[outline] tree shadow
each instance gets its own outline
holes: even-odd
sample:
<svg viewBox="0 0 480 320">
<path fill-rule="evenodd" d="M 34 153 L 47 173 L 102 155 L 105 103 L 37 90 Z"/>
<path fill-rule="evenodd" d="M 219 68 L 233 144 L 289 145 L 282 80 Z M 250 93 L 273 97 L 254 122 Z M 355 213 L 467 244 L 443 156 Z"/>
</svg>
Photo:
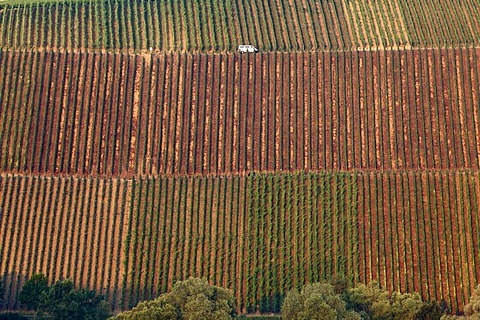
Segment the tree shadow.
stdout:
<svg viewBox="0 0 480 320">
<path fill-rule="evenodd" d="M 1 297 L 0 300 L 0 310 L 14 310 L 19 307 L 19 303 L 17 298 L 20 291 L 27 278 L 25 274 L 16 272 L 6 273 L 7 274 L 0 275 L 0 280 L 3 286 L 3 292 L 0 292 Z"/>
</svg>

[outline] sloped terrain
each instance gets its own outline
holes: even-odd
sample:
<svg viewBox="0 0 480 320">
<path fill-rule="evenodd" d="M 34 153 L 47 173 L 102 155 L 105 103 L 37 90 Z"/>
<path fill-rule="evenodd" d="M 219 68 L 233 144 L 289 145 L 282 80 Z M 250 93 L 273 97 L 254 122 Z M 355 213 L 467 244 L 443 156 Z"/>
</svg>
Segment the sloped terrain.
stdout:
<svg viewBox="0 0 480 320">
<path fill-rule="evenodd" d="M 454 310 L 461 310 L 480 278 L 479 254 L 480 80 L 480 5 L 474 1 L 351 1 L 341 0 L 265 1 L 212 0 L 206 1 L 123 1 L 20 3 L 12 1 L 0 4 L 0 275 L 6 275 L 5 308 L 19 308 L 16 295 L 27 278 L 37 272 L 45 272 L 51 281 L 66 278 L 106 295 L 114 310 L 125 309 L 168 290 L 175 281 L 195 274 L 234 291 L 239 312 L 278 311 L 282 294 L 295 286 L 342 274 L 355 283 L 377 281 L 388 290 L 417 291 L 426 299 L 443 300 Z M 261 53 L 244 55 L 233 52 L 239 44 L 256 44 Z"/>
</svg>

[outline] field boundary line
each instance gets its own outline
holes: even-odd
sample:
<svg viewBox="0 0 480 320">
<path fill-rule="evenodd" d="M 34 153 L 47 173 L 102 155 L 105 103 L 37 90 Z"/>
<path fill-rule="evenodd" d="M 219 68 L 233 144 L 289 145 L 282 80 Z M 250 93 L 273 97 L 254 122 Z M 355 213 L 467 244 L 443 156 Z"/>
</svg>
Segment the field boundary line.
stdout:
<svg viewBox="0 0 480 320">
<path fill-rule="evenodd" d="M 258 175 L 272 174 L 280 176 L 285 175 L 310 174 L 319 173 L 346 175 L 379 174 L 385 175 L 392 174 L 430 174 L 434 173 L 455 174 L 480 174 L 480 169 L 470 168 L 438 168 L 416 169 L 358 169 L 336 170 L 275 170 L 255 171 L 255 170 L 243 172 L 216 173 L 200 174 L 202 173 L 190 174 L 140 174 L 128 176 L 103 175 L 59 174 L 47 174 L 4 172 L 0 172 L 0 178 L 17 178 L 22 177 L 39 178 L 85 180 L 109 180 L 126 181 L 164 179 L 175 179 L 184 178 L 193 179 L 198 178 L 203 179 L 247 177 Z"/>
</svg>

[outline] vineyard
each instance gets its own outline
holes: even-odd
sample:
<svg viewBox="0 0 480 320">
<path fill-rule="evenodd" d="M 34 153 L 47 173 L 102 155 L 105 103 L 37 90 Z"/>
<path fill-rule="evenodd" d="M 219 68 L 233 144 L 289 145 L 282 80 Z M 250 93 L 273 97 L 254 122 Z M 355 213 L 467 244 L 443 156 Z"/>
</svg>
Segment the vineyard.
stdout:
<svg viewBox="0 0 480 320">
<path fill-rule="evenodd" d="M 0 58 L 0 147 L 4 151 L 0 158 L 0 167 L 3 172 L 15 173 L 64 174 L 129 177 L 158 175 L 215 174 L 269 171 L 380 169 L 384 170 L 419 169 L 480 168 L 479 72 L 480 66 L 480 49 L 430 49 L 423 50 L 367 51 L 351 53 L 270 53 L 247 56 L 236 54 L 201 55 L 173 54 L 147 55 L 14 51 Z"/>
<path fill-rule="evenodd" d="M 480 280 L 480 1 L 362 0 L 164 0 L 32 1 L 0 0 L 0 277 L 4 275 L 6 291 L 1 308 L 21 309 L 17 296 L 27 278 L 42 271 L 52 281 L 69 278 L 79 285 L 105 295 L 114 311 L 124 310 L 169 290 L 175 281 L 196 275 L 234 291 L 238 312 L 278 312 L 285 293 L 293 287 L 343 274 L 352 284 L 376 281 L 389 291 L 418 292 L 426 299 L 444 301 L 454 312 L 462 309 Z M 238 44 L 252 44 L 261 50 L 258 54 L 235 54 Z"/>
<path fill-rule="evenodd" d="M 5 256 L 0 267 L 1 273 L 12 272 L 12 277 L 7 284 L 7 295 L 13 298 L 19 289 L 17 276 L 27 273 L 42 272 L 56 279 L 70 277 L 80 284 L 104 293 L 117 308 L 127 307 L 142 299 L 154 297 L 172 286 L 172 281 L 191 275 L 205 276 L 214 282 L 234 289 L 243 308 L 251 308 L 261 298 L 284 292 L 300 279 L 318 280 L 336 272 L 344 272 L 354 277 L 357 273 L 356 221 L 357 214 L 351 200 L 356 198 L 355 176 L 347 174 L 287 174 L 279 176 L 265 174 L 246 177 L 136 179 L 127 181 L 115 179 L 90 179 L 7 176 L 1 178 L 0 190 L 5 211 L 1 219 L 0 257 Z M 34 259 L 36 250 L 41 250 L 42 260 Z M 297 243 L 292 240 L 301 235 L 304 240 Z M 319 260 L 311 258 L 311 252 L 317 252 Z M 267 211 L 261 210 L 259 204 L 270 206 Z M 322 252 L 319 248 L 325 245 L 330 250 Z M 24 245 L 18 246 L 18 239 L 24 239 Z M 14 223 L 19 229 L 6 228 Z M 305 262 L 311 265 L 310 270 L 305 269 Z M 19 199 L 17 204 L 8 199 Z M 263 252 L 260 257 L 252 252 Z"/>
<path fill-rule="evenodd" d="M 422 0 L 383 0 L 375 1 L 353 0 L 302 0 L 252 1 L 230 0 L 171 0 L 165 1 L 145 0 L 51 1 L 32 0 L 25 4 L 15 0 L 7 0 L 5 5 L 0 5 L 0 24 L 5 27 L 0 30 L 0 48 L 17 49 L 25 48 L 98 50 L 103 49 L 133 52 L 145 51 L 151 48 L 157 51 L 209 52 L 233 51 L 239 43 L 255 43 L 261 51 L 294 50 L 355 50 L 359 48 L 434 47 L 465 45 L 478 45 L 480 41 L 480 2 L 473 0 L 442 0 L 426 2 Z"/>
<path fill-rule="evenodd" d="M 480 181 L 479 174 L 468 171 L 406 171 L 375 173 L 363 172 L 341 173 L 328 172 L 316 173 L 255 174 L 241 177 L 186 177 L 124 180 L 110 179 L 2 176 L 0 182 L 0 193 L 3 211 L 0 227 L 0 257 L 5 257 L 0 265 L 0 273 L 8 273 L 7 292 L 12 307 L 25 275 L 43 271 L 55 280 L 69 277 L 79 284 L 105 294 L 117 309 L 126 308 L 143 299 L 150 299 L 171 288 L 174 279 L 183 279 L 190 275 L 207 277 L 212 282 L 234 290 L 240 310 L 254 311 L 258 304 L 265 310 L 278 310 L 277 297 L 299 283 L 319 281 L 337 274 L 345 274 L 354 282 L 377 280 L 387 289 L 420 292 L 425 298 L 444 300 L 455 308 L 465 303 L 480 272 L 480 266 L 474 257 L 478 256 L 480 217 L 478 213 Z"/>
</svg>

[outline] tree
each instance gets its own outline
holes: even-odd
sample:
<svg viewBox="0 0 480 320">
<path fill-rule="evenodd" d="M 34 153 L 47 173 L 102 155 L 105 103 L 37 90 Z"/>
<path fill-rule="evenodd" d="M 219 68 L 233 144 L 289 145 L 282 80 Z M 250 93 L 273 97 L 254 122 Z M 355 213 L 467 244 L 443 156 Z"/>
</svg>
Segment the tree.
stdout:
<svg viewBox="0 0 480 320">
<path fill-rule="evenodd" d="M 170 293 L 164 294 L 153 300 L 140 303 L 130 311 L 123 312 L 112 318 L 117 320 L 140 319 L 164 319 L 181 320 L 179 319 L 192 320 L 196 319 L 201 320 L 216 320 L 231 319 L 235 315 L 234 294 L 229 290 L 210 285 L 205 279 L 193 278 L 189 278 L 188 280 L 177 282 Z"/>
<path fill-rule="evenodd" d="M 29 310 L 33 310 L 37 311 L 40 302 L 40 298 L 42 294 L 48 290 L 48 280 L 45 275 L 41 274 L 34 274 L 24 285 L 21 290 L 19 296 L 19 300 L 22 305 Z"/>
<path fill-rule="evenodd" d="M 396 292 L 390 294 L 374 282 L 368 285 L 361 284 L 354 288 L 349 288 L 347 279 L 339 278 L 326 283 L 317 283 L 304 286 L 300 292 L 294 288 L 286 295 L 282 309 L 282 318 L 287 319 L 299 319 L 303 320 L 318 319 L 334 320 L 339 319 L 395 320 L 439 320 L 445 312 L 445 308 L 435 302 L 423 302 L 418 294 L 403 294 Z M 480 301 L 480 291 L 478 297 Z"/>
<path fill-rule="evenodd" d="M 102 295 L 96 295 L 94 291 L 82 289 L 75 289 L 73 283 L 69 280 L 65 280 L 56 283 L 41 294 L 40 301 L 38 305 L 39 310 L 49 315 L 52 319 L 93 320 L 108 319 L 108 305 Z"/>
<path fill-rule="evenodd" d="M 346 309 L 347 303 L 341 298 L 340 294 L 335 292 L 335 287 L 328 283 L 317 283 L 304 286 L 300 293 L 298 290 L 294 289 L 288 292 L 286 296 L 281 310 L 283 318 L 288 319 L 308 320 L 321 319 L 329 320 L 342 319 L 361 319 L 360 315 L 354 311 L 350 311 Z"/>
<path fill-rule="evenodd" d="M 445 305 L 444 304 L 440 304 L 435 301 L 429 301 L 425 303 L 424 303 L 422 307 L 419 312 L 415 315 L 415 320 L 439 320 L 445 314 L 447 309 Z"/>
<path fill-rule="evenodd" d="M 388 291 L 382 290 L 378 284 L 373 282 L 367 286 L 362 284 L 352 289 L 348 289 L 347 300 L 349 308 L 359 312 L 362 316 L 364 318 L 376 320 L 413 320 L 422 309 L 423 303 L 418 294 L 402 294 L 398 292 L 393 292 L 389 297 Z"/>
<path fill-rule="evenodd" d="M 473 295 L 470 299 L 469 303 L 468 304 L 464 306 L 464 311 L 467 316 L 470 316 L 474 319 L 480 319 L 480 285 L 476 287 L 476 288 Z"/>
</svg>

